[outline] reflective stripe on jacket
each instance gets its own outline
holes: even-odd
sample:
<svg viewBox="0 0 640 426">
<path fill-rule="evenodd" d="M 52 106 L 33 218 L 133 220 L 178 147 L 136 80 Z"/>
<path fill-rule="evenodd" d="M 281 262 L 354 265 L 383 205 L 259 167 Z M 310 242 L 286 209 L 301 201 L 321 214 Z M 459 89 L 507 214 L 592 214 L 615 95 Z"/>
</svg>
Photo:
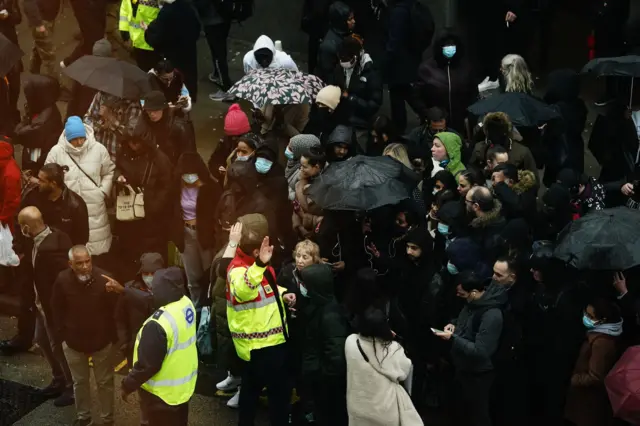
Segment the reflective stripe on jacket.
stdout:
<svg viewBox="0 0 640 426">
<path fill-rule="evenodd" d="M 144 390 L 157 396 L 169 405 L 173 406 L 183 404 L 190 400 L 194 392 L 197 378 L 198 360 L 196 345 L 196 319 L 195 308 L 189 298 L 183 296 L 180 300 L 169 304 L 160 309 L 152 316 L 145 321 L 137 336 L 134 351 L 133 363 L 137 363 L 138 353 L 138 347 L 144 326 L 148 321 L 156 321 L 163 329 L 167 338 L 167 352 L 160 371 L 153 376 L 141 386 Z"/>
<path fill-rule="evenodd" d="M 119 28 L 120 31 L 129 32 L 130 37 L 133 47 L 145 50 L 154 50 L 145 40 L 144 33 L 146 28 L 151 22 L 157 18 L 160 9 L 157 0 L 137 0 L 137 7 L 134 15 L 134 7 L 131 0 L 123 0 L 120 7 Z"/>
</svg>

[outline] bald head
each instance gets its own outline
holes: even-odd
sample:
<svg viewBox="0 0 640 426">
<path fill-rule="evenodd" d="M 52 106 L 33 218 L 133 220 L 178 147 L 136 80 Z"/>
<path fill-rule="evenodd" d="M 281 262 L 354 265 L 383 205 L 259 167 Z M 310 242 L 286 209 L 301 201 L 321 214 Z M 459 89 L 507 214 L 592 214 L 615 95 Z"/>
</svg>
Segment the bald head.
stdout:
<svg viewBox="0 0 640 426">
<path fill-rule="evenodd" d="M 43 219 L 42 214 L 38 208 L 30 206 L 21 210 L 18 216 L 18 221 L 22 231 L 23 235 L 30 237 L 37 235 L 44 230 L 46 226 Z"/>
<path fill-rule="evenodd" d="M 483 186 L 473 187 L 466 195 L 466 202 L 468 210 L 476 212 L 477 215 L 481 215 L 484 213 L 491 211 L 494 207 L 494 199 L 493 195 L 489 189 Z"/>
</svg>

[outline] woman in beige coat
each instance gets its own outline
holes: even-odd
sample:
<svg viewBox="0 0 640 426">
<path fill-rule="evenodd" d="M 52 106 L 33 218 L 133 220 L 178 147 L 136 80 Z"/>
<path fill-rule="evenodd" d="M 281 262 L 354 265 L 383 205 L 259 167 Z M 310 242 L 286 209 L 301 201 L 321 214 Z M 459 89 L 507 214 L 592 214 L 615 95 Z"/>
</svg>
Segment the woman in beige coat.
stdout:
<svg viewBox="0 0 640 426">
<path fill-rule="evenodd" d="M 347 404 L 350 426 L 417 426 L 424 425 L 412 403 L 409 395 L 400 382 L 407 380 L 412 370 L 412 363 L 406 356 L 403 347 L 393 340 L 393 333 L 390 329 L 383 311 L 375 308 L 368 308 L 363 315 L 357 319 L 358 334 L 352 334 L 346 339 L 345 350 L 347 365 Z"/>
</svg>

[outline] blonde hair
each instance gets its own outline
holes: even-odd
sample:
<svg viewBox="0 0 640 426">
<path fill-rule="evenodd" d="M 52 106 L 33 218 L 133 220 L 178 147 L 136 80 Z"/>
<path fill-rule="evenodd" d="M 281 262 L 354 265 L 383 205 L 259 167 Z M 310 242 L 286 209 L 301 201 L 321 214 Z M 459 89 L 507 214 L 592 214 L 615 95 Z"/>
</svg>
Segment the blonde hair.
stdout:
<svg viewBox="0 0 640 426">
<path fill-rule="evenodd" d="M 297 253 L 302 251 L 306 252 L 313 258 L 313 262 L 317 264 L 321 262 L 320 251 L 319 245 L 309 239 L 305 239 L 305 240 L 298 242 L 295 247 L 293 253 L 294 258 Z"/>
<path fill-rule="evenodd" d="M 406 147 L 402 144 L 398 143 L 391 143 L 384 148 L 383 153 L 384 156 L 389 156 L 400 162 L 407 167 L 411 169 L 412 165 L 409 159 Z"/>
<path fill-rule="evenodd" d="M 527 64 L 522 56 L 514 54 L 508 54 L 501 60 L 501 70 L 504 76 L 505 82 L 505 92 L 521 92 L 530 94 L 533 90 L 533 80 Z"/>
</svg>

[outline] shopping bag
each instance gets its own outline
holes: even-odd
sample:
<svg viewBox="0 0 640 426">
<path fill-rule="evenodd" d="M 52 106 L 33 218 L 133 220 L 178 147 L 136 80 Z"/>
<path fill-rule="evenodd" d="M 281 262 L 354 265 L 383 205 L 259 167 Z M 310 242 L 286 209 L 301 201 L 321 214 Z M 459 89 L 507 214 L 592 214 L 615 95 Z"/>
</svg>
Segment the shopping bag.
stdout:
<svg viewBox="0 0 640 426">
<path fill-rule="evenodd" d="M 134 211 L 134 206 L 135 198 L 136 194 L 133 188 L 129 185 L 122 185 L 118 190 L 116 200 L 116 219 L 119 221 L 132 221 L 136 219 Z"/>
<path fill-rule="evenodd" d="M 204 306 L 201 311 L 200 320 L 197 331 L 197 342 L 198 353 L 202 356 L 209 356 L 213 354 L 213 351 L 211 338 L 210 319 L 211 315 L 210 311 L 210 307 Z"/>
<path fill-rule="evenodd" d="M 13 249 L 13 237 L 10 230 L 8 226 L 0 223 L 0 265 L 5 266 L 18 266 L 20 263 L 20 261 Z"/>
<path fill-rule="evenodd" d="M 144 200 L 144 195 L 142 191 L 136 193 L 134 199 L 134 215 L 136 219 L 141 219 L 145 217 Z"/>
</svg>

